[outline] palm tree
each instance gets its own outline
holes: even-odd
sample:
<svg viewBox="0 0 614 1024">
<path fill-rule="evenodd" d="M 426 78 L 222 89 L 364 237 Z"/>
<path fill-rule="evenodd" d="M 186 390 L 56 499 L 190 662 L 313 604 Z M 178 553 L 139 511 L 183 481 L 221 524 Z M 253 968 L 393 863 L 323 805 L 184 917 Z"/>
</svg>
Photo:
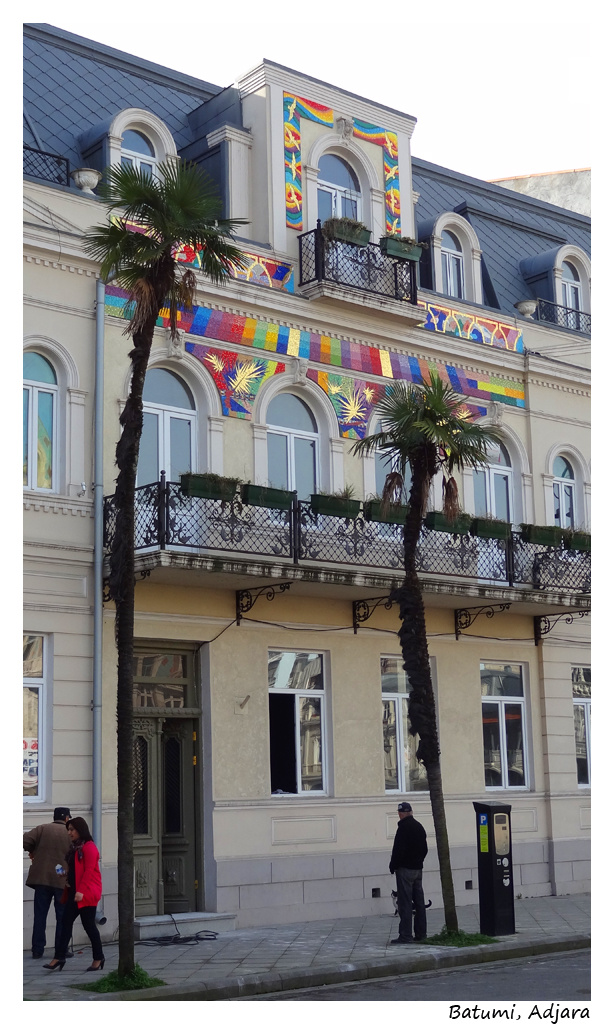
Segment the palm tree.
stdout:
<svg viewBox="0 0 614 1024">
<path fill-rule="evenodd" d="M 170 161 L 159 166 L 155 178 L 129 166 L 113 166 L 98 190 L 109 212 L 109 222 L 85 233 L 85 251 L 101 264 L 101 278 L 106 282 L 111 279 L 128 291 L 133 313 L 125 331 L 132 337 L 130 393 L 120 418 L 122 430 L 116 453 L 115 527 L 110 552 L 109 593 L 115 604 L 115 629 L 118 654 L 117 689 L 118 874 L 119 974 L 123 976 L 134 971 L 133 790 L 133 745 L 132 676 L 133 670 L 135 485 L 143 418 L 142 393 L 159 310 L 168 306 L 171 335 L 175 338 L 179 305 L 191 308 L 198 280 L 193 270 L 178 263 L 175 256 L 185 243 L 199 253 L 202 272 L 217 283 L 223 283 L 232 268 L 245 266 L 242 251 L 228 240 L 241 221 L 218 220 L 220 204 L 206 175 L 194 164 Z"/>
<path fill-rule="evenodd" d="M 488 447 L 502 438 L 497 428 L 482 426 L 472 421 L 464 407 L 464 401 L 432 371 L 430 381 L 419 386 L 397 381 L 392 384 L 377 405 L 377 414 L 381 422 L 381 431 L 354 443 L 351 451 L 361 455 L 376 451 L 384 455 L 390 467 L 384 486 L 383 507 L 401 498 L 406 470 L 412 471 L 407 514 L 403 530 L 405 580 L 390 596 L 399 604 L 400 629 L 399 634 L 404 666 L 410 685 L 408 712 L 410 734 L 419 736 L 417 759 L 425 764 L 435 830 L 446 927 L 449 931 L 458 931 L 458 926 L 443 794 L 435 700 L 431 676 L 422 591 L 416 568 L 416 550 L 426 510 L 431 482 L 438 471 L 442 470 L 444 486 L 444 511 L 451 521 L 459 514 L 458 492 L 453 473 L 465 466 L 477 467 L 488 461 Z"/>
</svg>

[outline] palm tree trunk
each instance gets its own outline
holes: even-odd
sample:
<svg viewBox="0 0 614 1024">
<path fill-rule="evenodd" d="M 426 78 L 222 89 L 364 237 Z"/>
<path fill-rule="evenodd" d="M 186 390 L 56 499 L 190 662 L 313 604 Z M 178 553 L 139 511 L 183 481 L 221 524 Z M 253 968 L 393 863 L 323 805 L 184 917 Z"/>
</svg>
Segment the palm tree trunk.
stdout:
<svg viewBox="0 0 614 1024">
<path fill-rule="evenodd" d="M 435 831 L 446 928 L 450 931 L 458 931 L 458 926 L 444 802 L 436 714 L 436 706 L 431 676 L 422 589 L 416 570 L 416 550 L 422 524 L 423 495 L 432 475 L 426 460 L 422 463 L 418 460 L 414 466 L 407 519 L 404 528 L 404 552 L 405 576 L 402 586 L 394 592 L 393 597 L 398 603 L 401 622 L 399 634 L 404 666 L 411 687 L 408 710 L 410 734 L 420 736 L 416 757 L 425 764 Z"/>
</svg>

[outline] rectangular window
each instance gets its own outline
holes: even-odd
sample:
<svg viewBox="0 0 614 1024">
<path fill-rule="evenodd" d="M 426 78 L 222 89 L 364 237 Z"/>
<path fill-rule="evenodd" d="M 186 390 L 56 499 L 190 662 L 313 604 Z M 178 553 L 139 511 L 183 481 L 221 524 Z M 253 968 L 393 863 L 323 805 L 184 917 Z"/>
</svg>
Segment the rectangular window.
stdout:
<svg viewBox="0 0 614 1024">
<path fill-rule="evenodd" d="M 304 652 L 269 651 L 268 660 L 270 752 L 271 790 L 274 795 L 325 791 L 325 767 L 323 758 L 324 734 L 324 693 L 323 654 Z"/>
<path fill-rule="evenodd" d="M 418 738 L 410 735 L 408 725 L 408 710 L 410 686 L 407 676 L 403 668 L 402 658 L 398 656 L 381 656 L 380 663 L 382 694 L 382 715 L 384 758 L 385 791 L 406 792 L 429 789 L 424 765 L 416 760 L 416 750 L 419 742 Z"/>
<path fill-rule="evenodd" d="M 591 669 L 586 667 L 572 667 L 572 688 L 574 715 L 574 727 L 578 786 L 591 786 Z"/>
<path fill-rule="evenodd" d="M 41 744 L 46 666 L 46 653 L 43 636 L 23 634 L 23 797 L 28 800 L 42 800 L 41 769 Z"/>
<path fill-rule="evenodd" d="M 490 662 L 480 663 L 485 782 L 486 788 L 518 788 L 527 786 L 525 700 L 522 666 Z"/>
</svg>

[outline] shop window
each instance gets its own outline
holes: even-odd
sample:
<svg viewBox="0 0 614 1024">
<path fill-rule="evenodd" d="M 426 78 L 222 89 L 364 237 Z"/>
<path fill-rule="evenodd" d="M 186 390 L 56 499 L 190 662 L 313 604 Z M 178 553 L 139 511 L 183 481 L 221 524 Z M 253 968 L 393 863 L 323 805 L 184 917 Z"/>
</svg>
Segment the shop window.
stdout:
<svg viewBox="0 0 614 1024">
<path fill-rule="evenodd" d="M 324 793 L 326 786 L 324 756 L 324 679 L 322 654 L 307 652 L 269 651 L 268 659 L 270 757 L 271 789 L 273 795 L 313 793 Z"/>
<path fill-rule="evenodd" d="M 29 801 L 43 800 L 42 761 L 42 750 L 45 702 L 48 670 L 47 661 L 48 653 L 45 638 L 39 635 L 23 634 L 23 798 Z"/>
</svg>

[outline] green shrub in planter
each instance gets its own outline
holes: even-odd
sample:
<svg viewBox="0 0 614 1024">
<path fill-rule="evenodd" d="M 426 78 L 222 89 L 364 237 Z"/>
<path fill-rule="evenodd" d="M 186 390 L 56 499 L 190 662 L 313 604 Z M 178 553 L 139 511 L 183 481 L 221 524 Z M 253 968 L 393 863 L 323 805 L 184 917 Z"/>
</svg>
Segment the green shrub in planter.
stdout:
<svg viewBox="0 0 614 1024">
<path fill-rule="evenodd" d="M 586 551 L 591 551 L 591 534 L 581 531 L 563 531 L 563 543 L 565 548 L 569 550 Z"/>
<path fill-rule="evenodd" d="M 419 261 L 423 252 L 423 247 L 410 239 L 404 239 L 399 236 L 387 235 L 380 238 L 380 247 L 381 251 L 391 258 L 414 261 L 415 262 Z"/>
<path fill-rule="evenodd" d="M 333 217 L 326 220 L 322 225 L 322 232 L 326 240 L 331 241 L 340 241 L 361 247 L 365 246 L 369 243 L 371 232 L 363 223 L 345 217 L 337 218 Z"/>
<path fill-rule="evenodd" d="M 472 521 L 470 516 L 462 513 L 454 520 L 449 520 L 445 514 L 439 511 L 428 512 L 425 518 L 425 525 L 430 529 L 437 531 L 465 535 L 469 533 Z"/>
<path fill-rule="evenodd" d="M 247 504 L 276 509 L 284 510 L 291 509 L 293 502 L 293 492 L 280 489 L 251 484 L 252 483 L 242 484 L 241 491 L 241 496 L 243 501 Z"/>
<path fill-rule="evenodd" d="M 386 523 L 391 523 L 404 524 L 406 520 L 408 506 L 391 503 L 388 508 L 387 514 L 383 513 L 381 500 L 370 500 L 363 503 L 363 511 L 365 520 Z"/>
<path fill-rule="evenodd" d="M 476 518 L 471 521 L 470 531 L 471 535 L 478 537 L 489 539 L 503 539 L 507 540 L 511 535 L 511 524 L 505 522 L 500 520 L 485 518 Z"/>
<path fill-rule="evenodd" d="M 521 533 L 522 539 L 531 543 L 551 547 L 558 547 L 563 539 L 563 531 L 560 527 L 529 524 L 521 524 Z"/>
<path fill-rule="evenodd" d="M 239 482 L 238 478 L 229 478 L 210 473 L 202 474 L 185 474 L 180 477 L 181 490 L 186 495 L 225 501 L 232 501 L 235 497 Z"/>
<path fill-rule="evenodd" d="M 361 504 L 359 500 L 344 497 L 336 495 L 312 494 L 310 500 L 311 508 L 314 513 L 344 518 L 350 518 L 355 519 L 359 512 Z"/>
</svg>

